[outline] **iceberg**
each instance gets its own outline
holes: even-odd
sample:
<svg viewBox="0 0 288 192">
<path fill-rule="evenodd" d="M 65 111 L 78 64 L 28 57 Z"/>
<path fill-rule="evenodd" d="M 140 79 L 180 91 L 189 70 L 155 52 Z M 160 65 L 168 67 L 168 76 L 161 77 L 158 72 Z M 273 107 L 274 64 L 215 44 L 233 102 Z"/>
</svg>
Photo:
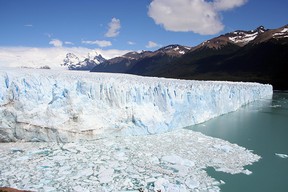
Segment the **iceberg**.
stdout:
<svg viewBox="0 0 288 192">
<path fill-rule="evenodd" d="M 0 141 L 47 141 L 68 142 L 82 140 L 93 140 L 112 136 L 135 135 L 144 135 L 162 133 L 200 123 L 223 114 L 237 110 L 242 106 L 250 102 L 264 98 L 271 98 L 273 93 L 271 85 L 255 83 L 208 81 L 197 81 L 135 76 L 136 75 L 64 71 L 60 71 L 40 69 L 0 69 Z"/>
<path fill-rule="evenodd" d="M 288 158 L 288 155 L 287 154 L 275 153 L 275 155 L 281 158 Z"/>
</svg>

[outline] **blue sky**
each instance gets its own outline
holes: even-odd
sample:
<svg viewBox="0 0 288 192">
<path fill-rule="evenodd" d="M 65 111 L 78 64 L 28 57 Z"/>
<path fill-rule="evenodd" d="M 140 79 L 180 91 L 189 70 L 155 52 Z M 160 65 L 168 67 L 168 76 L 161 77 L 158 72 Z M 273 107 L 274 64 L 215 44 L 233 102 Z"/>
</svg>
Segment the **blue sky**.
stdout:
<svg viewBox="0 0 288 192">
<path fill-rule="evenodd" d="M 60 0 L 0 0 L 0 47 L 3 52 L 4 48 L 18 47 L 39 48 L 80 48 L 94 49 L 106 51 L 111 50 L 117 51 L 138 50 L 155 50 L 163 46 L 171 44 L 179 44 L 189 46 L 195 46 L 204 41 L 221 34 L 240 29 L 249 30 L 254 29 L 260 25 L 264 25 L 267 28 L 277 28 L 288 23 L 288 17 L 287 13 L 288 1 L 284 0 L 170 0 Z"/>
</svg>

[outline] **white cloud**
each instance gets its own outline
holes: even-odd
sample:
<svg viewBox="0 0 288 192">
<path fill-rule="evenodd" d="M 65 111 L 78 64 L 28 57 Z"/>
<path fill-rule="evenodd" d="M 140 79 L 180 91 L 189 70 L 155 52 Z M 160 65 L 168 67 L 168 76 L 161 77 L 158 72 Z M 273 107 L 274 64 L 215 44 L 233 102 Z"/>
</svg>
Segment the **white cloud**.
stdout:
<svg viewBox="0 0 288 192">
<path fill-rule="evenodd" d="M 75 44 L 69 41 L 65 41 L 64 44 L 69 45 L 73 45 Z"/>
<path fill-rule="evenodd" d="M 162 46 L 152 41 L 149 41 L 147 45 L 146 44 L 146 48 L 151 48 L 160 47 Z"/>
<path fill-rule="evenodd" d="M 213 5 L 214 6 L 216 10 L 222 11 L 234 9 L 234 8 L 239 7 L 245 4 L 248 0 L 214 0 Z"/>
<path fill-rule="evenodd" d="M 126 42 L 130 45 L 135 45 L 135 42 L 130 41 Z"/>
<path fill-rule="evenodd" d="M 96 40 L 94 41 L 82 41 L 83 44 L 86 44 L 95 45 L 95 44 L 99 46 L 100 47 L 107 47 L 112 45 L 113 44 L 109 41 L 103 40 Z"/>
<path fill-rule="evenodd" d="M 53 69 L 57 69 L 61 68 L 60 64 L 62 64 L 65 57 L 67 53 L 73 53 L 79 57 L 79 58 L 83 58 L 87 56 L 90 51 L 95 51 L 103 56 L 104 58 L 109 59 L 114 57 L 123 55 L 132 50 L 122 50 L 112 49 L 108 50 L 96 49 L 90 49 L 82 47 L 53 47 L 47 48 L 25 47 L 0 47 L 0 67 L 19 67 L 23 66 L 37 68 L 46 65 L 50 66 Z"/>
<path fill-rule="evenodd" d="M 166 30 L 178 32 L 188 32 L 190 31 L 204 35 L 209 35 L 216 34 L 225 29 L 220 16 L 220 11 L 224 11 L 232 9 L 240 6 L 247 2 L 244 0 L 212 0 L 208 1 L 202 0 L 153 0 L 149 6 L 148 15 L 154 20 L 156 24 L 162 25 Z"/>
<path fill-rule="evenodd" d="M 31 24 L 26 24 L 23 26 L 28 27 L 33 27 L 33 25 Z"/>
<path fill-rule="evenodd" d="M 108 24 L 109 28 L 106 34 L 104 35 L 107 37 L 114 37 L 118 35 L 119 35 L 120 31 L 119 33 L 119 29 L 121 28 L 120 20 L 115 18 L 112 18 L 111 22 Z"/>
<path fill-rule="evenodd" d="M 53 39 L 48 43 L 54 46 L 55 47 L 62 47 L 63 43 L 61 40 L 57 39 Z"/>
<path fill-rule="evenodd" d="M 123 50 L 113 49 L 105 50 L 99 49 L 95 49 L 97 53 L 101 54 L 105 59 L 110 59 L 116 57 L 121 56 L 127 53 L 133 51 L 131 50 Z"/>
<path fill-rule="evenodd" d="M 45 33 L 43 34 L 49 38 L 50 38 L 54 35 L 50 33 L 49 33 Z"/>
</svg>

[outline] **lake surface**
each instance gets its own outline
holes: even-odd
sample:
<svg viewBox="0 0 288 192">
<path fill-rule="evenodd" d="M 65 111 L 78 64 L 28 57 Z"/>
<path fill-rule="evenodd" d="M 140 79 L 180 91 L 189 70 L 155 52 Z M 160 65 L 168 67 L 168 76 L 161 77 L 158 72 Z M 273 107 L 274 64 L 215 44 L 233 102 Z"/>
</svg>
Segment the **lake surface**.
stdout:
<svg viewBox="0 0 288 192">
<path fill-rule="evenodd" d="M 273 99 L 257 101 L 243 107 L 239 110 L 213 119 L 201 124 L 192 126 L 186 128 L 203 133 L 209 136 L 220 138 L 239 145 L 251 150 L 262 157 L 258 163 L 245 167 L 254 172 L 250 175 L 238 174 L 234 175 L 218 172 L 216 172 L 212 167 L 207 169 L 209 175 L 219 180 L 223 180 L 225 184 L 220 186 L 222 192 L 254 192 L 258 191 L 265 192 L 288 192 L 288 158 L 281 158 L 274 153 L 288 154 L 288 92 L 274 92 Z"/>
</svg>

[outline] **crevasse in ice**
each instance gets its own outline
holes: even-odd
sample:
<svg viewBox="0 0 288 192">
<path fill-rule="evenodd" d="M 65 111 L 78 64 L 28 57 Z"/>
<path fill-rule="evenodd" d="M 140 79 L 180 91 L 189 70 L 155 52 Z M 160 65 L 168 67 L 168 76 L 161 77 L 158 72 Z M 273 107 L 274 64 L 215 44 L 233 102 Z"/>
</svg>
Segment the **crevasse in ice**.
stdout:
<svg viewBox="0 0 288 192">
<path fill-rule="evenodd" d="M 0 70 L 0 141 L 14 141 L 19 139 L 29 141 L 59 141 L 64 142 L 82 139 L 88 140 L 102 137 L 122 135 L 140 135 L 161 133 L 203 122 L 211 118 L 236 110 L 241 106 L 255 100 L 272 96 L 272 86 L 255 83 L 202 81 L 193 81 L 134 76 L 135 75 L 114 74 L 43 70 L 19 69 Z"/>
</svg>

